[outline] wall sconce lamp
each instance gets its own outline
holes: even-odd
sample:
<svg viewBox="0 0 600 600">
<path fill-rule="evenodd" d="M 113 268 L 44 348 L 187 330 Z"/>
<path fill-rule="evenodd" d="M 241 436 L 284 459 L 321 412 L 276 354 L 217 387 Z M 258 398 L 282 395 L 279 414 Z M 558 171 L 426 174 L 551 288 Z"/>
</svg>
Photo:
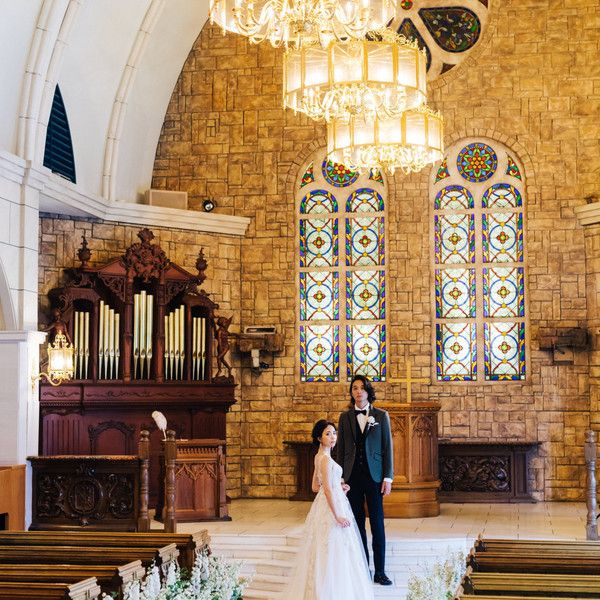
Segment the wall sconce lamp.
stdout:
<svg viewBox="0 0 600 600">
<path fill-rule="evenodd" d="M 57 386 L 73 377 L 74 371 L 73 357 L 74 349 L 63 333 L 57 333 L 54 338 L 54 342 L 47 347 L 48 361 L 48 372 L 43 372 L 32 376 L 32 387 L 35 383 L 35 381 L 44 377 L 53 386 Z"/>
<path fill-rule="evenodd" d="M 216 204 L 216 203 L 213 198 L 208 198 L 203 201 L 202 205 L 205 212 L 210 212 L 215 208 Z"/>
</svg>

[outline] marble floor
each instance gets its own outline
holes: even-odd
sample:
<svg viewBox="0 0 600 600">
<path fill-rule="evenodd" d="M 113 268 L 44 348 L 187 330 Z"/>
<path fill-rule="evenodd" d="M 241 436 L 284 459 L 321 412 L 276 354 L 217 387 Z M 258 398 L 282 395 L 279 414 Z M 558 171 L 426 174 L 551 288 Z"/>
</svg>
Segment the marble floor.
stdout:
<svg viewBox="0 0 600 600">
<path fill-rule="evenodd" d="M 386 532 L 388 539 L 472 539 L 481 534 L 488 537 L 505 537 L 519 539 L 585 539 L 586 508 L 584 503 L 541 502 L 536 504 L 442 504 L 439 517 L 407 519 L 386 519 Z M 282 500 L 243 499 L 231 501 L 230 509 L 231 522 L 179 523 L 178 532 L 194 532 L 204 528 L 214 534 L 299 534 L 311 503 Z"/>
</svg>

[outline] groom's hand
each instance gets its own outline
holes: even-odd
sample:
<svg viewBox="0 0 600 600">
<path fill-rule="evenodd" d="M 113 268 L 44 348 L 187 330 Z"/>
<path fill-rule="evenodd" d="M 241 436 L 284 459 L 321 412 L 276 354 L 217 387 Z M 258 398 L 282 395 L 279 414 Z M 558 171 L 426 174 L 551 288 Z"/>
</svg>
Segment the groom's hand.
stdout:
<svg viewBox="0 0 600 600">
<path fill-rule="evenodd" d="M 381 487 L 381 493 L 385 496 L 389 495 L 391 491 L 392 484 L 388 481 L 383 481 Z"/>
</svg>

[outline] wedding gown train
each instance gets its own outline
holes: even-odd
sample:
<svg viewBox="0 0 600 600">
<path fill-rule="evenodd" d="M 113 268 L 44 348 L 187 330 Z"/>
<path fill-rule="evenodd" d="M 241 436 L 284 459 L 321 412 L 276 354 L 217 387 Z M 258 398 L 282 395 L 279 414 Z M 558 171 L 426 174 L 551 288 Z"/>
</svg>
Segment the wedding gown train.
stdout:
<svg viewBox="0 0 600 600">
<path fill-rule="evenodd" d="M 337 514 L 348 519 L 352 525 L 343 528 L 337 523 L 329 506 L 323 488 L 320 488 L 305 521 L 302 544 L 298 553 L 298 559 L 291 578 L 281 598 L 287 600 L 374 600 L 373 587 L 359 532 L 349 503 L 341 487 L 342 468 L 328 456 L 316 457 L 315 464 L 318 480 L 322 482 L 321 469 L 328 468 L 329 480 L 332 485 L 332 497 Z"/>
</svg>

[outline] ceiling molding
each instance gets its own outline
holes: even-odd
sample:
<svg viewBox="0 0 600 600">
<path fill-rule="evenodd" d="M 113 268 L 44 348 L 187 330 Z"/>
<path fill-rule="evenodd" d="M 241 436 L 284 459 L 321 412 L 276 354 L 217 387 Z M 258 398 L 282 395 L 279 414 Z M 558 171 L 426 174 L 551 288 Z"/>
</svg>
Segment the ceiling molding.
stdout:
<svg viewBox="0 0 600 600">
<path fill-rule="evenodd" d="M 164 227 L 226 235 L 244 236 L 250 222 L 250 218 L 214 213 L 206 213 L 198 211 L 168 208 L 123 202 L 108 201 L 99 196 L 82 193 L 76 185 L 51 173 L 40 196 L 40 211 L 82 218 L 96 218 L 105 221 L 157 227 Z"/>
</svg>

